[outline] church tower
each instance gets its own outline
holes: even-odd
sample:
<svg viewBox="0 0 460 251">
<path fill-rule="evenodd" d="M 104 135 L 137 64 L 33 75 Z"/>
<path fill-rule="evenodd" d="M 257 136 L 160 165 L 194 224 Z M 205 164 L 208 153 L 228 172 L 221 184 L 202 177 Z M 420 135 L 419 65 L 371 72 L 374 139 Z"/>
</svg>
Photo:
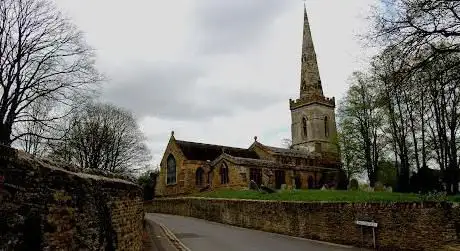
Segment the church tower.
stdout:
<svg viewBox="0 0 460 251">
<path fill-rule="evenodd" d="M 300 94 L 299 99 L 294 100 L 290 99 L 290 106 L 292 123 L 291 127 L 292 139 L 292 146 L 297 149 L 304 149 L 308 151 L 317 152 L 338 157 L 338 149 L 336 143 L 335 99 L 335 97 L 330 98 L 324 97 L 317 61 L 307 14 L 305 6 L 304 7 L 304 16 L 303 39 L 301 61 Z"/>
</svg>

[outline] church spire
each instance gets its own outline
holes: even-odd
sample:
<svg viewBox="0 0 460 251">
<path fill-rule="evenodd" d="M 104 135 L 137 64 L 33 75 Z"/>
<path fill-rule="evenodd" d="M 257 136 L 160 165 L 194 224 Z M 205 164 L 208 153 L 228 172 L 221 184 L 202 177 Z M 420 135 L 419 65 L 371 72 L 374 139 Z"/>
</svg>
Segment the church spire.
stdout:
<svg viewBox="0 0 460 251">
<path fill-rule="evenodd" d="M 301 68 L 301 74 L 300 95 L 301 97 L 323 96 L 323 92 L 321 82 L 317 61 L 316 55 L 314 47 L 309 23 L 306 8 L 304 2 L 304 16 L 303 39 L 302 49 Z"/>
</svg>

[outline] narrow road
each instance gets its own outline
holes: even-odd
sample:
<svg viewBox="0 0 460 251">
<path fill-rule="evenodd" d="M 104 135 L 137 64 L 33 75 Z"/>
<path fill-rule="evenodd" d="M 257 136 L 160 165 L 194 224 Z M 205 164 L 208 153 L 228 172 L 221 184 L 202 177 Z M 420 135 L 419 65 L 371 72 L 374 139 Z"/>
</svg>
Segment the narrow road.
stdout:
<svg viewBox="0 0 460 251">
<path fill-rule="evenodd" d="M 258 250 L 269 251 L 304 251 L 308 250 L 315 251 L 337 251 L 341 250 L 356 251 L 361 249 L 313 241 L 282 235 L 260 231 L 236 227 L 213 222 L 209 222 L 204 220 L 173 215 L 155 214 L 147 214 L 146 218 L 164 225 L 174 233 L 178 239 L 182 241 L 187 247 L 193 251 L 212 251 L 216 250 L 223 251 L 254 251 Z"/>
</svg>

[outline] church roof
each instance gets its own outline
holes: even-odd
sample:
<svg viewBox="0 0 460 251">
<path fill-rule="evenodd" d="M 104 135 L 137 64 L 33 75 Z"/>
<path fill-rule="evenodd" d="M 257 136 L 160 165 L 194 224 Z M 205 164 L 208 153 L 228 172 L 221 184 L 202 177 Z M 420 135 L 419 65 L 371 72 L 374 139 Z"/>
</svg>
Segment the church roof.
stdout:
<svg viewBox="0 0 460 251">
<path fill-rule="evenodd" d="M 259 159 L 258 155 L 253 151 L 248 149 L 231 147 L 227 146 L 207 144 L 201 143 L 184 141 L 176 140 L 176 143 L 179 147 L 187 159 L 192 160 L 200 160 L 202 161 L 213 160 L 220 156 L 224 152 L 230 155 L 235 157 L 239 157 L 255 159 Z"/>
<path fill-rule="evenodd" d="M 299 149 L 283 148 L 270 146 L 259 143 L 261 142 L 257 142 L 255 143 L 266 149 L 274 153 L 274 154 L 286 156 L 295 157 L 310 158 L 321 157 L 321 154 L 313 152 L 308 152 L 304 150 Z"/>
<path fill-rule="evenodd" d="M 263 145 L 266 147 L 271 151 L 277 154 L 289 156 L 294 157 L 306 157 L 310 158 L 315 157 L 319 157 L 320 155 L 321 154 L 311 152 L 307 152 L 303 150 L 295 149 L 291 149 L 276 147 L 269 146 Z"/>
<path fill-rule="evenodd" d="M 215 166 L 223 159 L 227 160 L 236 164 L 246 166 L 256 166 L 268 168 L 284 169 L 295 170 L 307 170 L 312 171 L 321 169 L 322 170 L 335 170 L 335 168 L 330 168 L 311 166 L 288 164 L 282 164 L 272 160 L 254 159 L 250 158 L 236 157 L 224 153 L 218 158 L 211 162 L 211 166 Z"/>
</svg>

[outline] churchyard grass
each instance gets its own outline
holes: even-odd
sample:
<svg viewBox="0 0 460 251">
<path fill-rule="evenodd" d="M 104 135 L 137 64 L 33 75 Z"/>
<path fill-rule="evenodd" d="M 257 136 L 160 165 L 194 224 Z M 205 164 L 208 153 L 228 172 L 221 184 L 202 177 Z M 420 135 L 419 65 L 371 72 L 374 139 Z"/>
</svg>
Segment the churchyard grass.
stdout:
<svg viewBox="0 0 460 251">
<path fill-rule="evenodd" d="M 225 189 L 223 190 L 218 190 L 194 194 L 192 196 L 197 197 L 216 198 L 239 199 L 269 200 L 284 201 L 307 201 L 342 202 L 417 202 L 423 200 L 418 194 L 408 193 L 382 192 L 349 191 L 329 190 L 285 190 L 270 194 L 259 192 L 252 190 L 233 190 Z M 449 200 L 460 202 L 460 197 L 449 197 Z"/>
</svg>

